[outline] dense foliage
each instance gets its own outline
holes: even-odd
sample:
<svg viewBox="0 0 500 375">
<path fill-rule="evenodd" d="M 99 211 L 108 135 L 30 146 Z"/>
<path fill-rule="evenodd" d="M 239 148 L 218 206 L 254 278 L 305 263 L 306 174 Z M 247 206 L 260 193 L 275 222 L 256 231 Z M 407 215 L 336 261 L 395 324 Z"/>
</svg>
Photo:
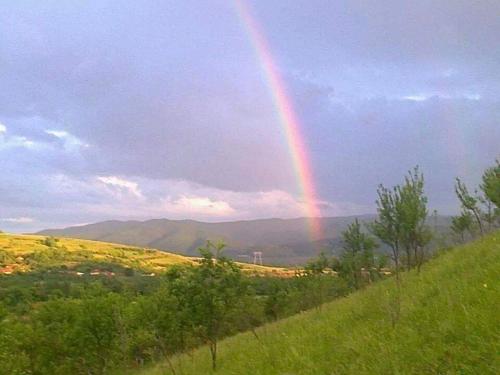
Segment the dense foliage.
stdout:
<svg viewBox="0 0 500 375">
<path fill-rule="evenodd" d="M 201 251 L 202 258 L 199 265 L 176 265 L 163 275 L 151 277 L 113 269 L 117 274 L 111 278 L 108 273 L 97 276 L 71 274 L 59 269 L 49 269 L 42 272 L 22 273 L 0 277 L 0 346 L 1 374 L 105 374 L 120 368 L 139 366 L 161 359 L 168 360 L 172 354 L 207 344 L 211 350 L 214 367 L 217 359 L 217 343 L 221 338 L 319 305 L 325 301 L 348 293 L 350 289 L 346 281 L 332 272 L 307 270 L 294 277 L 285 278 L 258 276 L 247 277 L 238 265 L 223 256 L 222 247 L 209 243 Z"/>
</svg>

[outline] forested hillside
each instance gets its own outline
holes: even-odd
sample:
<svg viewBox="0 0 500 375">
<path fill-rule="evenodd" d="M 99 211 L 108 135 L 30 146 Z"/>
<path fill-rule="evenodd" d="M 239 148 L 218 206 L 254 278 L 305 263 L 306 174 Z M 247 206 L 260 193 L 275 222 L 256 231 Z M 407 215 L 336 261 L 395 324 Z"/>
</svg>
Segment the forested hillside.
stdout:
<svg viewBox="0 0 500 375">
<path fill-rule="evenodd" d="M 110 221 L 62 229 L 44 230 L 39 234 L 78 238 L 121 243 L 138 246 L 160 249 L 186 255 L 197 255 L 197 248 L 203 245 L 207 240 L 222 241 L 226 244 L 226 254 L 237 261 L 252 262 L 253 251 L 262 251 L 264 264 L 289 265 L 298 265 L 303 264 L 309 259 L 317 255 L 322 249 L 338 255 L 341 244 L 341 233 L 354 221 L 354 217 L 317 218 L 321 224 L 323 237 L 316 241 L 311 241 L 307 220 L 303 218 L 295 219 L 272 219 L 216 223 L 205 223 L 192 220 L 173 220 L 161 219 L 146 221 Z M 437 226 L 442 232 L 450 225 L 450 218 L 445 216 L 438 216 L 432 224 Z M 359 219 L 368 223 L 374 219 L 376 215 L 362 215 Z"/>
<path fill-rule="evenodd" d="M 324 238 L 311 242 L 307 219 L 303 218 L 295 219 L 271 219 L 214 223 L 207 223 L 191 220 L 176 220 L 160 219 L 145 221 L 110 221 L 63 229 L 45 230 L 39 234 L 82 238 L 156 248 L 187 255 L 196 255 L 198 247 L 203 245 L 207 240 L 222 241 L 227 245 L 226 254 L 236 260 L 247 262 L 252 261 L 253 251 L 262 251 L 265 264 L 294 265 L 303 263 L 313 256 L 317 255 L 320 248 L 330 247 L 332 242 L 338 244 L 340 233 L 353 221 L 355 217 L 341 217 L 337 218 L 322 218 L 321 222 L 324 229 Z M 367 221 L 373 216 L 366 216 Z"/>
</svg>

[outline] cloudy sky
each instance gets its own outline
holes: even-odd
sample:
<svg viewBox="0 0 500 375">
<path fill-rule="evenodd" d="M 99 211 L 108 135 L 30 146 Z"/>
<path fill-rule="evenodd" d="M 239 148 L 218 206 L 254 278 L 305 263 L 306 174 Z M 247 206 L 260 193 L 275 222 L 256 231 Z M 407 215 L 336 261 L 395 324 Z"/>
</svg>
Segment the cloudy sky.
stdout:
<svg viewBox="0 0 500 375">
<path fill-rule="evenodd" d="M 270 217 L 295 217 L 303 215 L 303 202 L 279 118 L 255 50 L 236 7 L 235 0 L 131 1 L 17 1 L 1 1 L 0 15 L 0 229 L 22 232 L 109 219 L 188 218 L 213 221 Z M 324 0 L 244 0 L 251 9 L 268 43 L 301 123 L 304 142 L 308 148 L 323 216 L 333 216 L 373 212 L 377 184 L 397 184 L 408 169 L 418 163 L 425 173 L 431 206 L 446 214 L 457 212 L 457 204 L 453 195 L 453 177 L 462 176 L 471 186 L 478 183 L 482 171 L 500 155 L 500 2 L 455 0 L 388 1 Z"/>
</svg>

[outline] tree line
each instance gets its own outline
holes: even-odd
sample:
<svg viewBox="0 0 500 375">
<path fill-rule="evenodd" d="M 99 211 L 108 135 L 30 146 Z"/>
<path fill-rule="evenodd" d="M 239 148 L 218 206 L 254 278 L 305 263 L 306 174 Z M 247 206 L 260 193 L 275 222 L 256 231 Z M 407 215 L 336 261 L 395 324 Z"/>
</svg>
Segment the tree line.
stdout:
<svg viewBox="0 0 500 375">
<path fill-rule="evenodd" d="M 461 213 L 452 219 L 451 229 L 456 236 L 462 242 L 475 237 L 498 227 L 500 215 L 500 160 L 496 160 L 496 165 L 489 168 L 483 173 L 482 180 L 478 190 L 477 187 L 472 194 L 465 183 L 459 178 L 456 178 L 455 191 L 461 205 Z"/>
<path fill-rule="evenodd" d="M 381 269 L 388 263 L 384 253 L 376 251 L 381 243 L 390 249 L 390 260 L 391 270 L 395 273 L 397 292 L 393 297 L 390 310 L 392 323 L 396 325 L 400 314 L 400 297 L 401 291 L 400 272 L 416 268 L 419 273 L 422 264 L 436 253 L 436 245 L 430 246 L 431 241 L 439 236 L 436 228 L 432 228 L 429 218 L 428 199 L 424 192 L 425 178 L 417 165 L 404 176 L 403 183 L 390 188 L 380 184 L 377 190 L 377 218 L 363 227 L 357 219 L 342 233 L 343 247 L 340 257 L 327 258 L 324 253 L 315 261 L 307 265 L 313 270 L 322 272 L 329 267 L 340 274 L 353 289 L 358 289 L 380 277 Z M 462 243 L 499 227 L 500 221 L 500 161 L 497 160 L 495 165 L 483 172 L 481 185 L 472 195 L 465 184 L 460 178 L 456 178 L 455 192 L 461 206 L 461 214 L 451 219 L 451 232 Z M 436 220 L 438 211 L 433 211 Z"/>
</svg>

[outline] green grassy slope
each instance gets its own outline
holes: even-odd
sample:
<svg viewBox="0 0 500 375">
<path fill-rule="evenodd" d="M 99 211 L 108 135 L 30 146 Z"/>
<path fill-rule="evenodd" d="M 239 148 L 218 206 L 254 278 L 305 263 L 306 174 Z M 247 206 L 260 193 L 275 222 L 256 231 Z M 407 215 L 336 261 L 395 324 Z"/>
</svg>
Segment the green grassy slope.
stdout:
<svg viewBox="0 0 500 375">
<path fill-rule="evenodd" d="M 393 328 L 391 320 L 394 311 L 395 279 L 387 280 L 350 296 L 323 306 L 322 311 L 310 311 L 257 329 L 258 340 L 252 333 L 245 333 L 227 339 L 220 343 L 217 374 L 288 375 L 307 374 L 313 375 L 326 374 L 500 374 L 500 231 L 476 242 L 453 250 L 427 263 L 420 274 L 413 272 L 404 275 L 402 280 L 401 311 L 399 320 Z M 192 356 L 182 355 L 173 359 L 179 374 L 211 374 L 208 348 L 199 348 Z M 141 372 L 142 375 L 171 374 L 165 365 Z"/>
</svg>

